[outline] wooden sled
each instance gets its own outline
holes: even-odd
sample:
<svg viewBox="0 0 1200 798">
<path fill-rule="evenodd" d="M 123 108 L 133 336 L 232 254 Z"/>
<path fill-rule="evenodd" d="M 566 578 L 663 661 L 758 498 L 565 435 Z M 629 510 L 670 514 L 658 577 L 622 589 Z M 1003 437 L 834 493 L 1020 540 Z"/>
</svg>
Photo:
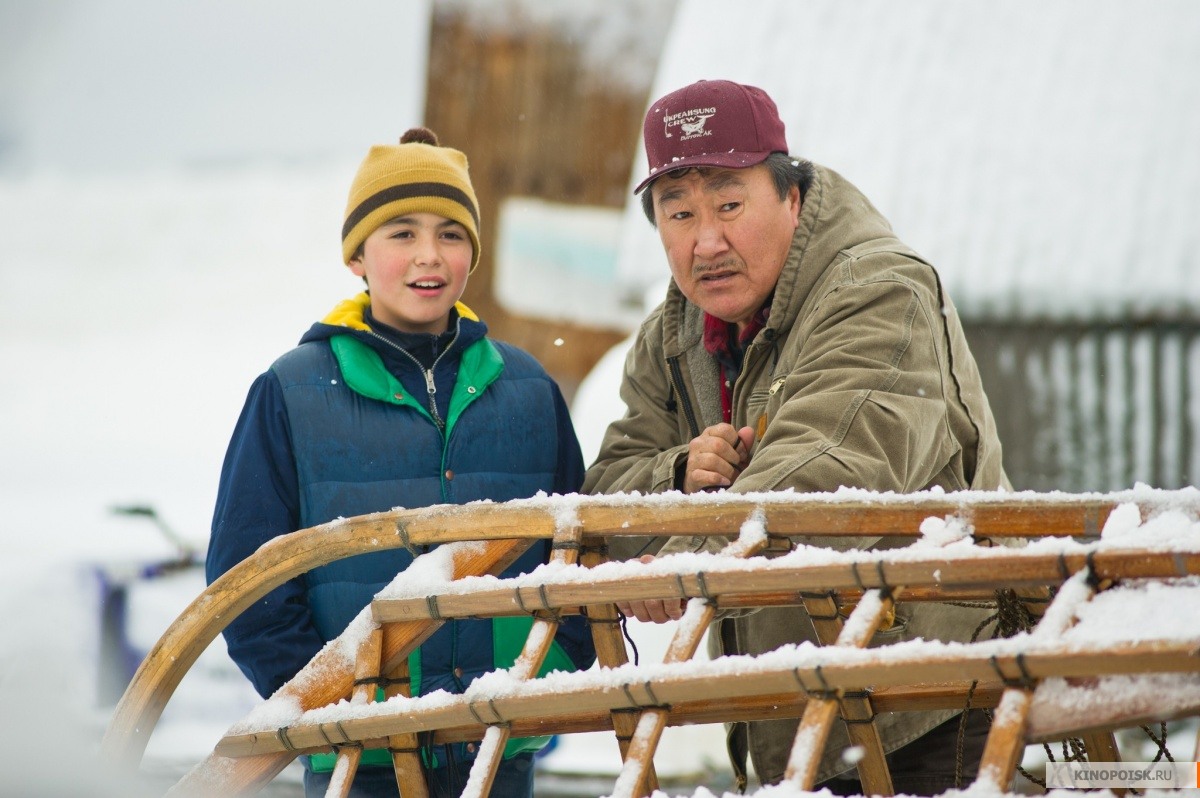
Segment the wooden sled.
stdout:
<svg viewBox="0 0 1200 798">
<path fill-rule="evenodd" d="M 425 796 L 415 744 L 417 734 L 431 734 L 433 742 L 478 741 L 482 745 L 464 795 L 486 795 L 507 737 L 606 730 L 615 732 L 624 766 L 611 795 L 644 797 L 657 786 L 652 760 L 664 726 L 798 716 L 801 722 L 785 779 L 810 790 L 830 730 L 840 717 L 863 756 L 857 767 L 865 793 L 889 795 L 893 789 L 874 717 L 882 712 L 976 708 L 998 707 L 978 781 L 1007 790 L 1026 742 L 1082 735 L 1094 759 L 1118 758 L 1113 729 L 1200 713 L 1200 700 L 1119 707 L 1100 719 L 1053 712 L 1052 682 L 1178 674 L 1187 681 L 1200 672 L 1200 630 L 1149 640 L 1072 639 L 1080 607 L 1097 594 L 1133 582 L 1171 587 L 1200 571 L 1200 540 L 1144 547 L 1101 542 L 1100 533 L 1118 507 L 1127 525 L 1167 512 L 1200 513 L 1196 492 L 1142 491 L 1099 495 L 961 493 L 900 496 L 847 492 L 831 495 L 777 494 L 627 497 L 565 497 L 382 513 L 334 522 L 277 539 L 222 577 L 185 609 L 145 659 L 115 711 L 102 744 L 106 757 L 135 770 L 163 708 L 193 661 L 238 613 L 286 580 L 333 560 L 378 549 L 448 544 L 423 557 L 444 557 L 453 581 L 408 595 L 401 577 L 266 704 L 296 708 L 283 725 L 277 712 L 256 712 L 236 726 L 170 792 L 175 795 L 252 794 L 267 784 L 299 754 L 336 751 L 339 761 L 329 795 L 345 795 L 365 746 L 391 749 L 400 796 Z M 410 652 L 449 618 L 518 615 L 535 618 L 525 649 L 512 669 L 477 681 L 462 695 L 435 702 L 399 697 L 383 705 L 367 703 L 374 682 L 398 683 Z M 967 644 L 920 643 L 895 650 L 865 648 L 896 602 L 995 599 L 997 590 L 1056 597 L 1049 606 L 1029 604 L 1040 619 L 1027 636 Z M 691 660 L 709 620 L 722 609 L 805 604 L 824 646 L 810 650 L 704 661 Z M 615 601 L 676 597 L 690 601 L 663 664 L 631 666 L 616 622 Z M 830 553 L 815 564 L 755 554 L 786 552 L 797 537 L 812 545 L 829 536 L 918 538 L 928 518 L 949 520 L 969 530 L 976 544 Z M 624 535 L 701 535 L 734 538 L 726 553 L 697 569 L 694 558 L 663 558 L 649 565 L 605 564 L 606 543 Z M 561 615 L 583 612 L 590 620 L 602 669 L 534 678 Z M 467 578 L 501 571 L 536 540 L 552 540 L 555 566 L 513 580 Z M 1038 541 L 1021 549 L 1003 544 L 1014 538 Z"/>
</svg>

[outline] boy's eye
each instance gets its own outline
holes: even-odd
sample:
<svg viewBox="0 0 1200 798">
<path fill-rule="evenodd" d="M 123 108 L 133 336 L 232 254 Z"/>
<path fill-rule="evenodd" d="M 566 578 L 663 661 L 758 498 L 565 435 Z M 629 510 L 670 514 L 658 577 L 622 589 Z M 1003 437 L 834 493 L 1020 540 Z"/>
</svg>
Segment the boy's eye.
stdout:
<svg viewBox="0 0 1200 798">
<path fill-rule="evenodd" d="M 412 236 L 412 232 L 406 229 L 401 229 L 394 232 L 390 237 L 399 239 L 402 238 L 408 238 Z"/>
</svg>

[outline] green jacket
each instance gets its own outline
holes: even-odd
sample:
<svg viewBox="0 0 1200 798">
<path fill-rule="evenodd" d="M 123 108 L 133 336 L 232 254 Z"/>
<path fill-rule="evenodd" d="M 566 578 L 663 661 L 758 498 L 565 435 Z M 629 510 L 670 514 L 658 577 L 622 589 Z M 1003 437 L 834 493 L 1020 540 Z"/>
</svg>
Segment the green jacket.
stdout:
<svg viewBox="0 0 1200 798">
<path fill-rule="evenodd" d="M 740 493 L 794 489 L 799 492 L 828 492 L 843 486 L 893 492 L 1010 488 L 990 407 L 956 313 L 933 267 L 895 237 L 887 221 L 853 185 L 831 170 L 817 166 L 764 327 L 746 349 L 742 371 L 732 390 L 732 424 L 758 430 L 751 462 L 728 490 Z M 608 428 L 598 457 L 585 477 L 585 493 L 660 492 L 676 489 L 676 471 L 686 462 L 688 442 L 704 428 L 722 421 L 717 364 L 702 344 L 703 314 L 672 283 L 664 302 L 645 320 L 627 357 L 620 393 L 628 412 Z M 802 607 L 767 609 L 721 620 L 709 636 L 713 654 L 757 654 L 815 638 L 811 621 Z M 986 612 L 940 604 L 899 604 L 893 628 L 879 634 L 872 645 L 914 638 L 967 641 Z M 731 728 L 731 755 L 745 745 L 763 784 L 783 777 L 797 722 L 792 718 Z M 944 711 L 884 715 L 876 719 L 888 751 L 909 743 L 955 713 Z M 818 782 L 850 769 L 839 758 L 849 741 L 841 724 L 836 724 L 817 776 Z M 699 537 L 671 539 L 661 553 L 719 548 L 723 541 Z M 894 546 L 876 538 L 804 541 L 841 549 Z M 614 555 L 632 557 L 648 542 L 625 539 Z"/>
</svg>

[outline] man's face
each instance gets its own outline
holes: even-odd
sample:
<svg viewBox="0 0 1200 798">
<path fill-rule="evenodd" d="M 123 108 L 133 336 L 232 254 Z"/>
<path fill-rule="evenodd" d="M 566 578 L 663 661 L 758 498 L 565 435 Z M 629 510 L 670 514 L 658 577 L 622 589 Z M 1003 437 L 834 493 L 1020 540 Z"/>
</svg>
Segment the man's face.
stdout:
<svg viewBox="0 0 1200 798">
<path fill-rule="evenodd" d="M 681 176 L 664 175 L 650 186 L 654 202 L 656 223 L 675 281 L 684 295 L 701 309 L 742 329 L 773 292 L 786 258 L 800 214 L 799 188 L 793 186 L 785 198 L 780 199 L 770 172 L 764 164 L 742 169 L 705 168 L 688 170 Z"/>
</svg>

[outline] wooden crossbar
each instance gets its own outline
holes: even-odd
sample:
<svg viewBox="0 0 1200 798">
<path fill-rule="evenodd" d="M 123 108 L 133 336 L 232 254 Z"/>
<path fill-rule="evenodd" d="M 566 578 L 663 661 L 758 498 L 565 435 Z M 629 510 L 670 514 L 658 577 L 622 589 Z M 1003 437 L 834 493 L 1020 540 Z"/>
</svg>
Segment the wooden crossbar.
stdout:
<svg viewBox="0 0 1200 798">
<path fill-rule="evenodd" d="M 751 672 L 751 658 L 738 658 L 746 667 L 729 679 L 721 662 L 691 662 L 677 668 L 666 665 L 655 666 L 652 684 L 636 670 L 625 680 L 604 673 L 601 686 L 588 673 L 559 675 L 552 690 L 532 685 L 526 693 L 493 695 L 468 692 L 428 708 L 409 702 L 386 711 L 377 706 L 360 713 L 352 707 L 337 710 L 340 726 L 352 740 L 373 740 L 398 731 L 419 731 L 477 724 L 479 717 L 496 718 L 499 723 L 542 716 L 548 721 L 581 712 L 647 708 L 684 703 L 701 694 L 715 701 L 798 691 L 806 693 L 829 689 L 852 691 L 926 684 L 959 683 L 1019 678 L 1078 677 L 1104 675 L 1200 671 L 1200 639 L 1186 641 L 1152 641 L 1120 647 L 1074 645 L 1070 650 L 1048 645 L 1016 652 L 1006 651 L 1003 640 L 966 647 L 928 644 L 929 653 L 895 652 L 884 658 L 865 652 L 819 649 L 813 653 L 814 664 L 770 666 L 770 655 L 763 655 Z M 226 735 L 217 745 L 216 753 L 232 757 L 251 756 L 284 751 L 277 728 Z M 299 754 L 328 747 L 320 719 L 289 725 L 286 736 Z"/>
<path fill-rule="evenodd" d="M 718 609 L 805 603 L 806 594 L 848 588 L 847 600 L 864 590 L 906 585 L 905 600 L 940 600 L 995 596 L 991 591 L 999 588 L 1052 586 L 1088 569 L 1099 579 L 1168 578 L 1200 574 L 1200 553 L 1111 548 L 1089 552 L 1044 553 L 999 549 L 986 556 L 942 552 L 903 559 L 870 558 L 860 553 L 843 555 L 846 559 L 859 558 L 860 562 L 813 565 L 787 565 L 771 560 L 754 569 L 754 579 L 747 579 L 745 568 L 662 575 L 629 575 L 627 571 L 605 578 L 600 570 L 584 584 L 574 575 L 535 581 L 526 576 L 514 581 L 523 587 L 497 585 L 494 580 L 478 583 L 478 587 L 455 586 L 453 591 L 436 594 L 437 616 L 447 618 L 528 614 L 527 605 L 518 591 L 534 592 L 544 604 L 565 611 L 585 603 L 671 598 L 711 600 Z M 432 618 L 428 598 L 380 598 L 372 603 L 373 618 L 381 624 Z M 956 589 L 975 590 L 970 593 L 952 592 Z"/>
<path fill-rule="evenodd" d="M 374 700 L 374 695 L 380 674 L 380 660 L 382 649 L 382 630 L 377 628 L 365 637 L 356 654 L 355 685 L 352 692 L 351 701 L 356 704 L 362 705 Z M 326 798 L 347 798 L 362 757 L 363 745 L 343 746 L 338 752 L 328 788 L 326 792 Z"/>
<path fill-rule="evenodd" d="M 629 661 L 624 639 L 619 627 L 620 622 L 616 607 L 611 603 L 606 602 L 583 607 L 591 626 L 599 667 L 614 669 L 626 665 Z M 603 714 L 601 722 L 608 720 L 615 735 L 622 762 L 628 758 L 629 744 L 633 737 L 637 721 L 636 713 L 619 710 Z M 584 551 L 580 563 L 585 567 L 592 568 L 607 561 L 606 549 L 593 547 Z M 657 777 L 652 764 L 645 775 L 646 783 L 653 789 L 658 788 Z"/>
</svg>

